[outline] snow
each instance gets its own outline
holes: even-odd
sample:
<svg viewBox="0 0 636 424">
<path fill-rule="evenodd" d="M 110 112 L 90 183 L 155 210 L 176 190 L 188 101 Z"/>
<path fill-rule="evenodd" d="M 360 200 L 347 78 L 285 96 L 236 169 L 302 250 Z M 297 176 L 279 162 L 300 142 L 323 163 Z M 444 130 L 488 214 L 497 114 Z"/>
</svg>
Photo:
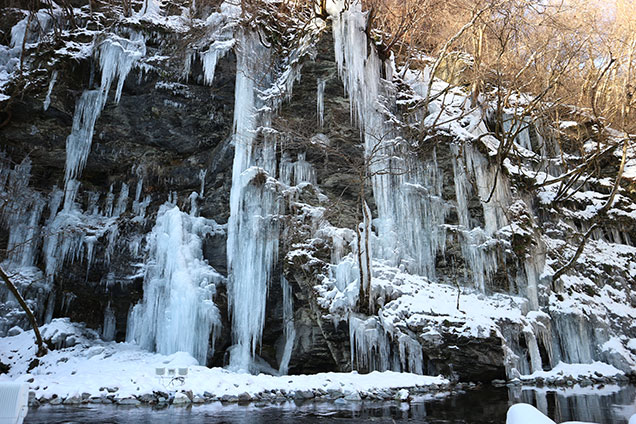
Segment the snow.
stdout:
<svg viewBox="0 0 636 424">
<path fill-rule="evenodd" d="M 506 424 L 556 424 L 555 422 L 544 415 L 537 409 L 531 405 L 523 403 L 519 403 L 511 406 L 507 413 Z"/>
<path fill-rule="evenodd" d="M 111 389 L 118 400 L 157 391 L 168 392 L 192 390 L 193 394 L 203 397 L 205 391 L 217 397 L 234 396 L 245 393 L 252 395 L 271 390 L 284 390 L 288 393 L 303 390 L 334 390 L 344 395 L 375 390 L 426 387 L 433 389 L 447 385 L 449 381 L 440 377 L 422 376 L 406 373 L 378 372 L 362 375 L 355 373 L 322 373 L 313 375 L 277 376 L 236 373 L 223 369 L 200 367 L 192 356 L 183 352 L 166 355 L 149 352 L 129 343 L 102 342 L 96 339 L 97 335 L 65 319 L 57 319 L 42 327 L 43 336 L 62 342 L 72 340 L 76 345 L 51 351 L 40 359 L 40 364 L 28 373 L 27 368 L 35 352 L 33 332 L 26 332 L 4 339 L 0 348 L 0 361 L 12 365 L 8 375 L 0 375 L 0 381 L 12 380 L 29 383 L 37 398 L 45 397 L 49 399 L 54 395 L 64 398 L 88 393 L 93 397 L 108 394 L 107 389 Z M 155 375 L 156 367 L 173 368 L 188 368 L 188 374 L 183 385 L 166 386 Z"/>
<path fill-rule="evenodd" d="M 602 376 L 607 377 L 621 376 L 625 374 L 613 366 L 599 361 L 595 361 L 589 364 L 571 364 L 560 362 L 549 371 L 536 371 L 529 375 L 522 376 L 522 380 L 527 380 L 540 378 L 547 379 L 552 377 L 556 378 L 571 377 L 578 380 L 585 378 L 598 377 Z"/>
</svg>

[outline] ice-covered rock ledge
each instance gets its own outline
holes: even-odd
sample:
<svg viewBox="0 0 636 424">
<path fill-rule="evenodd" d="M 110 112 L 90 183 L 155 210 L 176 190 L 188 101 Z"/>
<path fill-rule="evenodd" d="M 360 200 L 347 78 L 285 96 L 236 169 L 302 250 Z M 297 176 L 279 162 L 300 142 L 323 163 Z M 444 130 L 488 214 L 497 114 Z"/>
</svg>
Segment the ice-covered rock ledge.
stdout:
<svg viewBox="0 0 636 424">
<path fill-rule="evenodd" d="M 595 361 L 589 364 L 568 364 L 561 362 L 550 371 L 537 371 L 529 375 L 520 376 L 519 379 L 523 384 L 541 386 L 545 385 L 550 386 L 573 386 L 577 384 L 582 387 L 586 387 L 595 384 L 620 383 L 625 383 L 630 380 L 624 373 L 613 366 L 602 362 Z"/>
<path fill-rule="evenodd" d="M 26 381 L 30 384 L 32 405 L 47 404 L 114 403 L 125 405 L 138 405 L 144 403 L 202 403 L 215 401 L 230 402 L 305 400 L 314 399 L 356 401 L 364 399 L 408 401 L 411 396 L 432 392 L 450 391 L 451 385 L 445 378 L 393 372 L 374 372 L 369 374 L 345 373 L 324 373 L 312 375 L 282 376 L 239 374 L 222 369 L 199 366 L 191 355 L 181 352 L 169 356 L 147 352 L 132 344 L 99 341 L 97 334 L 65 319 L 57 319 L 40 329 L 46 341 L 59 348 L 36 360 L 33 332 L 24 332 L 2 339 L 0 346 L 0 362 L 9 367 L 8 373 L 0 376 L 0 380 Z M 155 374 L 156 367 L 169 368 L 189 368 L 183 383 L 162 381 Z"/>
</svg>

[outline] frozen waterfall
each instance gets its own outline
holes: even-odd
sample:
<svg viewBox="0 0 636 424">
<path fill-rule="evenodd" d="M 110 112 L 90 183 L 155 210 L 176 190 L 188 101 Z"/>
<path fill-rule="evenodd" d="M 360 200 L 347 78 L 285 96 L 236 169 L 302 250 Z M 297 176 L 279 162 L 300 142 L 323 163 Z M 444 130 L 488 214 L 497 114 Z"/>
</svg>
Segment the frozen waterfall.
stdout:
<svg viewBox="0 0 636 424">
<path fill-rule="evenodd" d="M 114 35 L 95 43 L 94 51 L 101 71 L 101 84 L 97 90 L 85 90 L 76 106 L 73 121 L 72 130 L 66 141 L 65 199 L 65 208 L 67 208 L 74 202 L 77 191 L 78 185 L 74 180 L 80 175 L 86 163 L 91 147 L 95 123 L 105 105 L 112 83 L 117 80 L 114 101 L 119 102 L 125 80 L 135 62 L 145 55 L 146 50 L 144 36 L 134 33 L 130 40 Z"/>
<path fill-rule="evenodd" d="M 235 154 L 233 163 L 227 250 L 229 275 L 228 294 L 234 345 L 231 352 L 230 367 L 235 370 L 248 371 L 261 340 L 264 323 L 268 285 L 278 253 L 278 198 L 275 185 L 270 182 L 269 174 L 276 174 L 275 142 L 266 138 L 257 140 L 256 130 L 261 122 L 257 110 L 263 106 L 262 101 L 257 95 L 258 86 L 266 82 L 269 59 L 269 51 L 259 42 L 257 34 L 240 33 L 237 51 L 237 67 L 235 91 L 234 124 L 234 136 Z"/>
<path fill-rule="evenodd" d="M 147 349 L 167 354 L 183 351 L 191 353 L 202 365 L 206 364 L 210 339 L 214 340 L 214 335 L 221 325 L 219 312 L 213 301 L 217 285 L 223 281 L 223 277 L 203 259 L 202 244 L 204 236 L 224 231 L 213 220 L 192 216 L 181 211 L 174 204 L 166 203 L 160 208 L 156 224 L 147 238 L 149 250 L 144 280 L 144 294 L 143 301 L 132 308 L 129 314 L 126 340 L 130 342 L 135 342 Z"/>
</svg>

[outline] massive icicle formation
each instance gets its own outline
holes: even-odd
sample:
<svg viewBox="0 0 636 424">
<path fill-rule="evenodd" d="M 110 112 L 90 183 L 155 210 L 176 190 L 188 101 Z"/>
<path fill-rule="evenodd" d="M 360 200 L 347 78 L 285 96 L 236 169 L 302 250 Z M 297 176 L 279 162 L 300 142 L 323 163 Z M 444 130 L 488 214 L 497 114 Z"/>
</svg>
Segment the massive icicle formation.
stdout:
<svg viewBox="0 0 636 424">
<path fill-rule="evenodd" d="M 435 277 L 435 259 L 437 252 L 443 250 L 445 239 L 443 224 L 447 208 L 441 197 L 441 181 L 438 177 L 436 163 L 424 164 L 409 153 L 404 141 L 391 123 L 387 123 L 390 113 L 385 104 L 387 99 L 392 97 L 390 84 L 392 68 L 382 63 L 374 49 L 369 47 L 366 32 L 366 14 L 362 12 L 360 2 L 353 2 L 347 9 L 333 16 L 334 49 L 340 74 L 350 99 L 352 117 L 360 127 L 364 141 L 367 171 L 371 179 L 378 216 L 374 223 L 378 229 L 377 255 L 395 265 L 402 263 L 412 272 L 422 274 L 432 279 Z M 343 2 L 337 9 L 343 10 Z"/>
<path fill-rule="evenodd" d="M 384 64 L 370 45 L 365 32 L 367 18 L 357 0 L 347 6 L 341 1 L 327 2 L 333 21 L 334 46 L 339 72 L 350 100 L 352 120 L 359 125 L 364 142 L 367 167 L 377 209 L 377 217 L 374 222 L 378 237 L 371 235 L 372 256 L 391 266 L 399 266 L 411 273 L 422 275 L 432 281 L 436 280 L 436 255 L 445 251 L 448 229 L 455 233 L 465 265 L 465 279 L 471 280 L 476 289 L 485 292 L 498 266 L 506 261 L 497 233 L 510 224 L 506 215 L 511 207 L 511 195 L 506 178 L 492 168 L 486 157 L 467 141 L 460 147 L 451 145 L 456 204 L 442 198 L 442 177 L 437 165 L 436 149 L 432 148 L 429 161 L 425 163 L 413 153 L 392 122 L 395 99 L 391 66 Z M 383 337 L 392 337 L 395 344 L 397 340 L 411 340 L 409 352 L 417 352 L 419 344 L 411 335 L 395 333 L 394 329 L 385 330 L 388 336 L 369 337 L 369 322 L 349 318 L 353 362 L 365 367 L 387 370 L 393 361 L 383 359 Z M 531 310 L 538 307 L 537 286 L 543 263 L 539 252 L 525 260 L 525 273 L 517 273 L 516 280 L 519 291 L 527 296 Z M 332 266 L 332 277 L 341 292 L 351 292 L 350 283 L 357 279 L 356 262 L 347 259 Z M 473 196 L 479 197 L 483 211 L 483 222 L 470 215 L 467 199 Z M 473 112 L 472 125 L 476 137 L 486 131 L 480 116 Z M 526 127 L 517 137 L 524 147 L 532 149 Z M 447 225 L 446 220 L 450 208 L 456 208 L 458 225 Z M 323 87 L 319 86 L 318 101 L 319 115 L 323 114 L 321 94 Z M 426 96 L 423 83 L 414 89 L 421 96 Z M 370 304 L 372 309 L 375 295 L 372 287 Z M 508 122 L 508 130 L 514 132 L 516 128 Z M 532 362 L 535 369 L 539 362 L 535 357 Z M 355 305 L 350 299 L 343 304 Z M 440 106 L 432 103 L 432 111 Z"/>
<path fill-rule="evenodd" d="M 268 287 L 274 266 L 278 259 L 279 237 L 279 217 L 282 205 L 278 190 L 280 183 L 274 179 L 278 170 L 276 153 L 277 135 L 271 128 L 272 116 L 283 101 L 290 99 L 294 83 L 300 78 L 301 58 L 309 52 L 312 44 L 311 33 L 322 28 L 312 23 L 298 45 L 290 54 L 283 68 L 274 66 L 268 49 L 261 42 L 258 34 L 240 29 L 237 38 L 237 68 L 235 88 L 234 123 L 234 142 L 235 152 L 232 173 L 232 185 L 230 195 L 230 218 L 228 224 L 227 256 L 228 260 L 228 295 L 234 345 L 231 349 L 230 368 L 243 371 L 257 370 L 253 361 L 262 338 Z M 299 154 L 297 162 L 292 163 L 288 155 L 282 159 L 280 172 L 285 184 L 315 183 L 316 178 L 313 168 L 305 159 L 304 154 Z M 292 338 L 291 329 L 286 329 L 287 338 Z"/>
<path fill-rule="evenodd" d="M 192 216 L 180 211 L 177 207 L 171 204 L 164 204 L 159 211 L 156 224 L 147 239 L 148 255 L 144 280 L 144 297 L 142 302 L 132 308 L 129 317 L 126 341 L 139 343 L 144 348 L 166 354 L 182 351 L 191 353 L 201 364 L 205 365 L 208 355 L 208 348 L 211 335 L 213 342 L 215 332 L 221 325 L 219 312 L 213 301 L 217 285 L 223 281 L 223 277 L 203 259 L 202 241 L 205 236 L 224 231 L 212 220 Z"/>
<path fill-rule="evenodd" d="M 188 79 L 193 61 L 198 57 L 202 61 L 203 79 L 203 83 L 207 85 L 212 85 L 218 61 L 224 57 L 235 45 L 234 32 L 241 10 L 239 5 L 232 2 L 224 1 L 219 7 L 219 12 L 212 13 L 206 20 L 206 25 L 207 37 L 202 37 L 201 41 L 194 46 L 195 50 L 186 56 L 186 60 L 184 68 L 184 77 Z M 214 40 L 211 44 L 208 40 Z"/>
<path fill-rule="evenodd" d="M 275 185 L 268 178 L 276 173 L 275 142 L 266 137 L 257 141 L 256 131 L 262 117 L 257 112 L 263 105 L 256 91 L 268 82 L 267 74 L 269 62 L 269 53 L 260 42 L 257 35 L 252 33 L 241 33 L 239 37 L 235 94 L 234 121 L 235 132 L 234 137 L 235 153 L 233 165 L 227 250 L 229 275 L 228 289 L 234 346 L 231 355 L 230 367 L 237 370 L 248 371 L 261 339 L 264 322 L 268 282 L 278 253 L 278 198 Z"/>
<path fill-rule="evenodd" d="M 80 175 L 86 163 L 91 147 L 95 124 L 98 117 L 104 107 L 113 81 L 117 80 L 114 101 L 119 102 L 125 80 L 135 62 L 145 55 L 145 38 L 140 34 L 133 33 L 130 40 L 113 34 L 102 40 L 97 40 L 94 49 L 101 73 L 101 83 L 99 89 L 85 91 L 76 105 L 71 134 L 67 137 L 66 144 L 65 199 L 65 210 L 74 201 L 77 190 L 77 183 L 73 181 Z"/>
</svg>

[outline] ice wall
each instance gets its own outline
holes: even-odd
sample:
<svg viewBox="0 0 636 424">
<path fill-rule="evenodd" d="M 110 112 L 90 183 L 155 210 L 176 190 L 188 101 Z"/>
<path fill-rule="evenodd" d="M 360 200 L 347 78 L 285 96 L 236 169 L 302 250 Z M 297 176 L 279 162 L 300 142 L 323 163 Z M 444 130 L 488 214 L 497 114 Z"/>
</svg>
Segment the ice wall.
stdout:
<svg viewBox="0 0 636 424">
<path fill-rule="evenodd" d="M 235 370 L 248 371 L 261 340 L 264 323 L 268 285 L 278 253 L 278 197 L 275 186 L 269 178 L 276 173 L 275 141 L 266 137 L 258 140 L 256 130 L 265 118 L 257 113 L 264 103 L 258 96 L 258 90 L 268 83 L 269 52 L 260 42 L 257 34 L 242 31 L 238 38 L 234 117 L 234 140 L 235 152 L 232 173 L 232 185 L 230 195 L 230 217 L 228 225 L 227 257 L 229 274 L 228 292 L 232 331 L 233 346 L 229 366 Z"/>
<path fill-rule="evenodd" d="M 360 127 L 365 147 L 365 167 L 372 186 L 377 210 L 377 218 L 374 223 L 378 230 L 378 242 L 374 247 L 377 255 L 395 265 L 404 264 L 409 271 L 427 276 L 433 280 L 435 276 L 435 256 L 443 249 L 446 237 L 443 225 L 448 208 L 441 198 L 441 180 L 437 174 L 436 160 L 434 155 L 430 163 L 423 163 L 410 153 L 406 140 L 402 139 L 393 124 L 389 123 L 391 100 L 394 96 L 391 84 L 392 67 L 381 62 L 374 48 L 370 48 L 365 30 L 367 14 L 362 12 L 360 3 L 355 1 L 345 9 L 344 2 L 334 2 L 337 12 L 332 15 L 335 54 L 340 76 L 350 99 L 352 120 Z"/>
<path fill-rule="evenodd" d="M 206 365 L 210 342 L 213 350 L 215 333 L 221 326 L 219 311 L 213 301 L 217 286 L 225 279 L 203 259 L 202 244 L 205 236 L 224 231 L 213 220 L 192 216 L 181 211 L 172 204 L 168 203 L 161 206 L 155 226 L 147 237 L 148 255 L 145 266 L 144 287 L 144 296 L 142 302 L 134 306 L 129 313 L 126 339 L 130 342 L 134 342 L 147 349 L 167 354 L 183 351 L 191 353 L 202 365 Z"/>
</svg>

